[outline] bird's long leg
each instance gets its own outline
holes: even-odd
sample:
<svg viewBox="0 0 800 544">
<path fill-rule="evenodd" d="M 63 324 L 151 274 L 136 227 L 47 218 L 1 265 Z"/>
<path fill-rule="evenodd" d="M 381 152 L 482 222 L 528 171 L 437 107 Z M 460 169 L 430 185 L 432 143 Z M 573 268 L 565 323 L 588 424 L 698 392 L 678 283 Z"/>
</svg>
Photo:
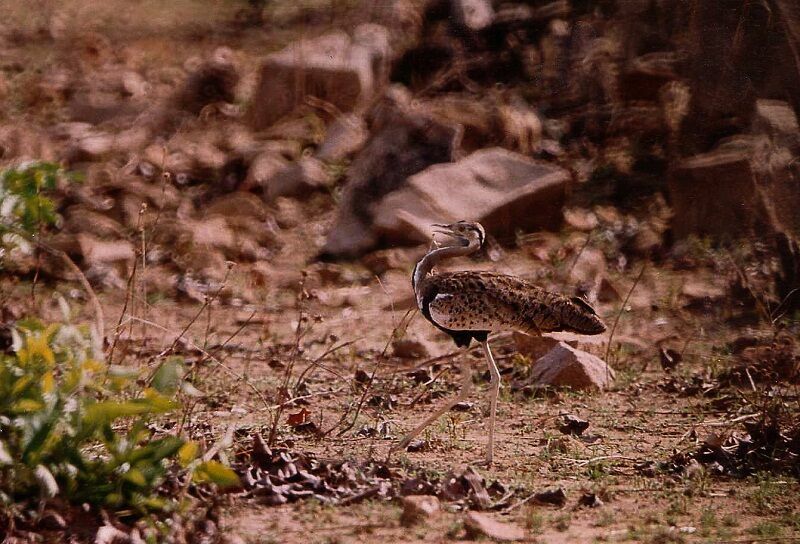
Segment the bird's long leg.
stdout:
<svg viewBox="0 0 800 544">
<path fill-rule="evenodd" d="M 423 422 L 410 432 L 394 446 L 390 449 L 390 455 L 396 451 L 405 449 L 411 442 L 415 438 L 427 427 L 452 408 L 457 404 L 467 399 L 471 393 L 472 387 L 472 376 L 470 362 L 466 360 L 461 364 L 462 382 L 461 387 L 458 394 L 443 405 L 427 418 Z"/>
<path fill-rule="evenodd" d="M 487 449 L 486 461 L 487 465 L 491 465 L 493 461 L 494 431 L 496 416 L 496 409 L 500 386 L 500 373 L 489 346 L 488 341 L 483 341 L 482 345 L 487 361 L 491 378 L 490 387 L 490 411 L 489 434 Z"/>
</svg>

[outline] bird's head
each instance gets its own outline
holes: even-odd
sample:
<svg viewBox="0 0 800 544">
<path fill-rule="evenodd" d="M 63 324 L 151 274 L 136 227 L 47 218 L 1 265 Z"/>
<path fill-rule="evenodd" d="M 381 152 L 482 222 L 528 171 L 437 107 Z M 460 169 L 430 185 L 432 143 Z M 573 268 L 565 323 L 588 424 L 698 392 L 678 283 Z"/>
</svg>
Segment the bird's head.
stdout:
<svg viewBox="0 0 800 544">
<path fill-rule="evenodd" d="M 458 245 L 473 247 L 477 249 L 483 246 L 486 238 L 485 230 L 481 224 L 477 222 L 462 221 L 457 222 L 445 225 L 441 224 L 434 224 L 434 234 L 442 234 L 447 236 L 456 241 Z"/>
</svg>

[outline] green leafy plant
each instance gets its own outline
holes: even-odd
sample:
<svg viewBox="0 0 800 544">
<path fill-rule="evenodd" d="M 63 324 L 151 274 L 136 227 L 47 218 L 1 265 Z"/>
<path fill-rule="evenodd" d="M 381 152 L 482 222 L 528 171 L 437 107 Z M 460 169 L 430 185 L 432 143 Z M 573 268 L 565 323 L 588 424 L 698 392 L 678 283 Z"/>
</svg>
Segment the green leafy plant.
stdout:
<svg viewBox="0 0 800 544">
<path fill-rule="evenodd" d="M 133 369 L 104 364 L 96 354 L 100 353 L 88 327 L 65 324 L 46 325 L 33 318 L 16 323 L 13 354 L 0 356 L 0 504 L 8 505 L 29 499 L 57 497 L 69 501 L 138 512 L 167 509 L 177 504 L 177 499 L 159 496 L 155 491 L 173 466 L 198 482 L 210 482 L 223 486 L 238 485 L 238 478 L 231 469 L 215 461 L 200 459 L 198 444 L 176 436 L 155 437 L 149 426 L 155 419 L 174 411 L 179 406 L 174 397 L 182 387 L 182 362 L 176 357 L 163 362 L 152 377 L 151 386 L 143 389 L 136 384 L 138 373 Z"/>
<path fill-rule="evenodd" d="M 4 257 L 13 250 L 20 251 L 24 254 L 32 254 L 33 248 L 28 237 L 41 234 L 44 229 L 57 225 L 60 219 L 56 211 L 56 205 L 50 195 L 57 187 L 60 178 L 78 179 L 65 173 L 57 164 L 47 162 L 33 161 L 0 172 L 0 267 Z"/>
<path fill-rule="evenodd" d="M 0 176 L 0 220 L 7 225 L 11 224 L 15 225 L 29 233 L 33 234 L 42 226 L 54 225 L 58 222 L 54 201 L 46 194 L 56 189 L 59 177 L 65 175 L 59 165 L 47 162 L 27 162 L 16 168 L 4 170 Z"/>
</svg>

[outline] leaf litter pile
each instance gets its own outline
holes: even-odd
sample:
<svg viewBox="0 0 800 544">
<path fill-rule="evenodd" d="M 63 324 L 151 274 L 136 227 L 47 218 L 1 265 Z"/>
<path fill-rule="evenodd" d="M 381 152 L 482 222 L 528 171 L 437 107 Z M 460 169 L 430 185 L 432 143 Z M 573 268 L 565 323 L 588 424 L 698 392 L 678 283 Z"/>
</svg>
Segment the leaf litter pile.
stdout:
<svg viewBox="0 0 800 544">
<path fill-rule="evenodd" d="M 742 387 L 745 392 L 750 385 L 752 399 L 746 403 L 751 413 L 738 417 L 744 428 L 740 431 L 726 431 L 710 434 L 701 441 L 698 448 L 689 452 L 677 452 L 660 467 L 665 471 L 682 474 L 701 464 L 711 474 L 734 477 L 745 477 L 764 471 L 800 476 L 800 421 L 797 417 L 800 401 L 796 388 L 800 381 L 800 356 L 795 339 L 780 332 L 774 338 L 765 340 L 747 337 L 738 338 L 729 348 L 738 357 L 738 363 L 721 374 L 715 384 L 699 376 L 692 379 L 694 388 L 683 388 L 681 392 L 693 391 L 698 394 L 708 395 L 724 386 Z M 717 399 L 728 405 L 733 397 L 728 396 Z"/>
<path fill-rule="evenodd" d="M 313 498 L 325 504 L 346 505 L 373 498 L 392 499 L 410 495 L 433 495 L 442 500 L 467 508 L 489 510 L 505 508 L 523 490 L 512 489 L 498 481 L 488 482 L 469 466 L 461 474 L 449 473 L 443 476 L 419 471 L 410 471 L 373 460 L 360 463 L 343 460 L 323 460 L 310 453 L 294 451 L 286 447 L 269 448 L 260 435 L 255 434 L 249 455 L 244 455 L 236 467 L 244 487 L 245 496 L 265 505 L 272 506 Z"/>
</svg>

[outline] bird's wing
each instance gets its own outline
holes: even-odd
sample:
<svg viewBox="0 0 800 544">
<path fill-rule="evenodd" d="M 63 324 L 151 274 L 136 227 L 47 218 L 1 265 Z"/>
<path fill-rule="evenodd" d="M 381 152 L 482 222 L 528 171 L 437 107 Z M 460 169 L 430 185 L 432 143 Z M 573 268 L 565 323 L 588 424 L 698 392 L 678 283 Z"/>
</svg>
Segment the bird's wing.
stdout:
<svg viewBox="0 0 800 544">
<path fill-rule="evenodd" d="M 569 330 L 586 334 L 595 334 L 605 329 L 602 323 L 586 303 L 579 304 L 565 296 L 546 291 L 518 277 L 481 272 L 455 272 L 434 276 L 436 296 L 431 299 L 428 307 L 431 319 L 442 327 L 453 330 L 488 330 L 513 329 L 535 334 L 545 332 Z"/>
<path fill-rule="evenodd" d="M 521 308 L 518 303 L 518 294 L 524 286 L 538 289 L 515 277 L 479 272 L 453 272 L 430 277 L 430 290 L 436 294 L 429 299 L 427 310 L 432 321 L 442 327 L 450 330 L 487 331 L 509 328 L 520 328 L 519 321 L 523 316 L 520 312 Z M 504 283 L 514 287 L 513 292 L 502 288 Z"/>
<path fill-rule="evenodd" d="M 493 322 L 492 315 L 480 310 L 487 305 L 482 305 L 479 301 L 472 299 L 468 293 L 439 293 L 429 304 L 428 309 L 431 320 L 443 328 L 452 330 L 487 331 L 495 329 L 499 323 Z"/>
</svg>

